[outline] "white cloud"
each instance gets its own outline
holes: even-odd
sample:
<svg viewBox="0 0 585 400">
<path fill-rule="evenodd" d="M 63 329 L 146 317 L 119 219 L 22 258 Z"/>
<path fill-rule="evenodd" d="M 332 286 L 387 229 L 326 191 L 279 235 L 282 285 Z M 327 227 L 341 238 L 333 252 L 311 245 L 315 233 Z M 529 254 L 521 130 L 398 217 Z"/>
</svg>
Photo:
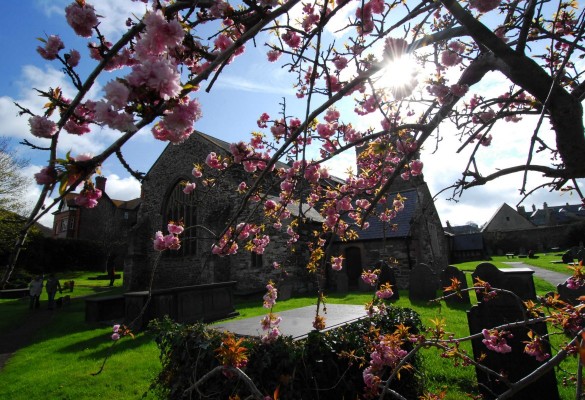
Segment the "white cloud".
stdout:
<svg viewBox="0 0 585 400">
<path fill-rule="evenodd" d="M 135 2 L 115 0 L 101 0 L 89 2 L 94 7 L 98 15 L 104 16 L 104 18 L 100 18 L 99 30 L 110 41 L 117 40 L 127 29 L 125 23 L 128 18 L 136 20 L 135 16 L 140 17 L 145 13 L 147 5 L 141 2 Z M 71 0 L 35 0 L 40 9 L 49 17 L 65 18 L 65 7 L 73 2 Z"/>
<path fill-rule="evenodd" d="M 107 180 L 106 185 L 106 192 L 110 198 L 120 200 L 130 200 L 139 197 L 141 189 L 140 184 L 135 178 L 129 176 L 129 177 L 122 178 L 115 174 L 106 175 Z"/>
<path fill-rule="evenodd" d="M 245 91 L 255 93 L 266 93 L 284 95 L 294 95 L 294 91 L 289 87 L 291 86 L 286 87 L 283 85 L 272 85 L 258 82 L 227 74 L 222 74 L 220 78 L 217 82 L 217 87 L 225 89 Z"/>
</svg>

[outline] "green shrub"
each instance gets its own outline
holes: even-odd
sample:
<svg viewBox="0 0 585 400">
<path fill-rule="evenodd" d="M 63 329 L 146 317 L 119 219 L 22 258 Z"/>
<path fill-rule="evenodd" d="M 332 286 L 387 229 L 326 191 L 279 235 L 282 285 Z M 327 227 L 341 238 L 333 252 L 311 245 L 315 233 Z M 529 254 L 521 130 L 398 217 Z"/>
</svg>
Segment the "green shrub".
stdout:
<svg viewBox="0 0 585 400">
<path fill-rule="evenodd" d="M 278 390 L 278 398 L 283 400 L 310 399 L 354 399 L 363 396 L 365 387 L 362 374 L 369 361 L 370 347 L 379 335 L 393 333 L 399 323 L 408 326 L 411 333 L 418 333 L 422 328 L 418 314 L 412 310 L 390 306 L 388 315 L 361 320 L 326 332 L 312 331 L 305 340 L 294 341 L 289 337 L 280 337 L 268 345 L 255 338 L 244 338 L 239 346 L 247 348 L 247 364 L 242 368 L 264 395 L 271 396 Z M 183 392 L 207 373 L 220 365 L 215 350 L 219 348 L 226 334 L 207 328 L 202 324 L 185 326 L 166 320 L 154 322 L 151 327 L 157 334 L 162 370 L 152 387 L 162 396 L 171 399 L 183 398 Z M 194 399 L 213 398 L 227 398 L 236 394 L 243 399 L 252 393 L 241 380 L 229 375 L 217 374 L 191 394 Z M 422 393 L 422 377 L 420 360 L 416 357 L 410 361 L 412 368 L 402 370 L 400 378 L 393 381 L 391 387 L 409 399 L 416 399 Z M 406 342 L 404 349 L 410 350 L 412 345 Z M 386 371 L 384 378 L 392 372 Z"/>
</svg>

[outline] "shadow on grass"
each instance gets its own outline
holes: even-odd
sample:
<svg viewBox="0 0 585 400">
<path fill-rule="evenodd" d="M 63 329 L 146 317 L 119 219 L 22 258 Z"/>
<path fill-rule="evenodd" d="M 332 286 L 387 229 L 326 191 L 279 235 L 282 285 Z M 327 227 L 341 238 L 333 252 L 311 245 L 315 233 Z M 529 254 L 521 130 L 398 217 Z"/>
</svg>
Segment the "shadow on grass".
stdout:
<svg viewBox="0 0 585 400">
<path fill-rule="evenodd" d="M 61 353 L 74 353 L 79 354 L 79 359 L 96 360 L 102 360 L 106 357 L 112 354 L 112 349 L 113 343 L 109 337 L 110 333 L 102 334 L 87 339 L 78 341 L 65 346 L 57 351 Z M 149 343 L 154 342 L 154 334 L 146 332 L 138 335 L 133 339 L 129 337 L 122 338 L 115 345 L 113 351 L 117 354 L 135 349 Z"/>
</svg>

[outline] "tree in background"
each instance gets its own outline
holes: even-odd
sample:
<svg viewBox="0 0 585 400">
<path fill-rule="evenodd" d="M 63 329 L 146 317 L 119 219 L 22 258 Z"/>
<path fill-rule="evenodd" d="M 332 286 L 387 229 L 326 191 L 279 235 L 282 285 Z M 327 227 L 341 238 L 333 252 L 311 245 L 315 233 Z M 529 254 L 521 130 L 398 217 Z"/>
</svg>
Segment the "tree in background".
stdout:
<svg viewBox="0 0 585 400">
<path fill-rule="evenodd" d="M 11 148 L 9 139 L 5 137 L 0 137 L 0 209 L 17 212 L 23 215 L 27 214 L 27 205 L 23 200 L 23 196 L 29 183 L 31 178 L 24 175 L 21 170 L 29 165 L 29 161 L 18 156 L 15 151 Z"/>
</svg>

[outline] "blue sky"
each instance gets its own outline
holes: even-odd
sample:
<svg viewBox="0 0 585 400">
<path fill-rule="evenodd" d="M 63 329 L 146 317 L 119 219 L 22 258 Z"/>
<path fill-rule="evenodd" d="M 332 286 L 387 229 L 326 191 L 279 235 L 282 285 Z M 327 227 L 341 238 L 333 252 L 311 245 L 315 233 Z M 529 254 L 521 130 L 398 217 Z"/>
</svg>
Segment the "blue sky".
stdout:
<svg viewBox="0 0 585 400">
<path fill-rule="evenodd" d="M 59 64 L 42 60 L 35 50 L 40 43 L 36 38 L 59 33 L 68 49 L 74 48 L 82 52 L 81 76 L 87 74 L 91 65 L 87 56 L 85 40 L 76 37 L 65 22 L 63 9 L 72 0 L 29 0 L 21 2 L 4 2 L 0 20 L 0 50 L 4 58 L 0 64 L 0 136 L 12 137 L 15 145 L 24 138 L 29 138 L 27 118 L 17 118 L 16 100 L 39 114 L 43 103 L 30 88 L 35 87 L 46 90 L 50 87 L 60 86 L 72 93 L 71 86 L 60 71 Z M 296 100 L 288 75 L 277 65 L 266 62 L 264 42 L 259 39 L 257 48 L 247 47 L 247 51 L 226 69 L 209 94 L 202 90 L 197 95 L 203 107 L 203 117 L 194 128 L 229 142 L 248 139 L 250 132 L 257 130 L 256 121 L 263 111 L 276 116 L 283 98 L 287 98 L 287 109 L 291 115 L 301 111 L 302 104 Z M 520 199 L 518 191 L 522 181 L 521 175 L 514 175 L 480 188 L 468 190 L 457 204 L 446 201 L 448 194 L 441 195 L 436 204 L 444 225 L 448 219 L 453 226 L 472 221 L 480 225 L 486 222 L 504 201 L 514 207 Z M 429 143 L 422 155 L 425 177 L 433 194 L 454 182 L 467 160 L 466 155 L 456 155 L 452 147 L 457 146 L 453 133 L 443 129 L 444 138 L 439 152 L 434 152 L 433 144 Z M 530 135 L 533 124 L 528 120 L 510 127 L 502 127 L 494 133 L 493 147 L 482 160 L 494 170 L 504 160 L 511 161 L 524 158 L 526 150 L 522 145 Z M 149 131 L 145 130 L 130 141 L 123 152 L 134 169 L 146 172 L 159 155 L 166 144 L 153 139 Z M 145 7 L 143 3 L 118 0 L 103 0 L 93 2 L 98 12 L 115 18 L 102 21 L 101 29 L 110 37 L 115 38 L 121 34 L 117 29 L 133 12 L 140 16 Z M 112 198 L 129 199 L 139 195 L 139 184 L 125 172 L 117 160 L 105 162 L 102 171 L 108 178 L 108 192 Z M 64 149 L 73 149 L 73 153 L 100 150 L 118 134 L 111 131 L 98 129 L 80 138 L 68 136 Z M 574 196 L 542 191 L 526 201 L 527 208 L 534 204 L 539 208 L 545 200 L 551 205 L 576 204 L 580 200 Z M 30 176 L 47 163 L 46 154 L 17 146 L 22 156 L 31 159 L 31 167 L 24 172 Z M 340 174 L 352 161 L 346 156 L 332 164 L 335 173 Z M 481 87 L 482 91 L 489 91 L 501 83 L 501 77 L 494 75 Z M 32 183 L 28 194 L 31 202 L 39 189 Z M 103 87 L 113 76 L 108 76 L 98 82 Z M 46 225 L 52 225 L 52 216 L 41 220 Z M 97 88 L 90 96 L 100 96 Z M 357 124 L 366 124 L 366 120 L 355 120 Z M 531 182 L 537 184 L 539 180 L 537 175 Z M 39 139 L 34 143 L 43 144 Z"/>
</svg>

